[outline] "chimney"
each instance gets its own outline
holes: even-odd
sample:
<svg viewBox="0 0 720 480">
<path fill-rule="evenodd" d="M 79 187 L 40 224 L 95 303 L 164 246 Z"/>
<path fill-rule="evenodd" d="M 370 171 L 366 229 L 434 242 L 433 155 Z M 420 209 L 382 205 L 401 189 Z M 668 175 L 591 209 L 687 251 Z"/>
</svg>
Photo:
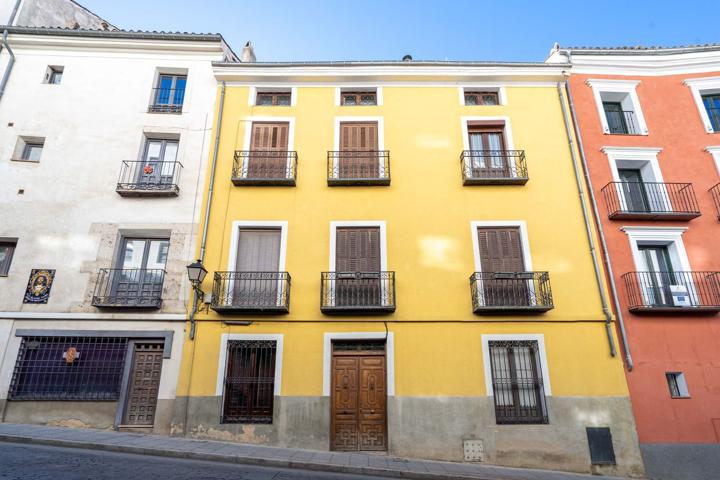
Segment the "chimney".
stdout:
<svg viewBox="0 0 720 480">
<path fill-rule="evenodd" d="M 254 50 L 252 45 L 249 40 L 242 49 L 240 57 L 240 61 L 246 63 L 252 63 L 256 62 L 256 58 Z"/>
</svg>

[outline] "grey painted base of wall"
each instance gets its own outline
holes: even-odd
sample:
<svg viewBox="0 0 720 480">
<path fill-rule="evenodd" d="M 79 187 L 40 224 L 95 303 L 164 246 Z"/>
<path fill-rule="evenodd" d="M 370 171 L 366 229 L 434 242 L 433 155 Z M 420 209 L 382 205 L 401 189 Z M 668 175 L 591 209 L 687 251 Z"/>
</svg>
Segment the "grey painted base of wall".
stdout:
<svg viewBox="0 0 720 480">
<path fill-rule="evenodd" d="M 641 476 L 644 471 L 629 399 L 625 397 L 548 397 L 549 425 L 496 425 L 492 397 L 397 397 L 388 397 L 388 421 L 389 455 L 451 461 L 463 461 L 463 439 L 482 439 L 484 450 L 484 461 L 500 465 L 636 476 Z M 173 421 L 172 434 L 239 442 L 322 450 L 329 450 L 330 412 L 330 397 L 275 397 L 273 425 L 220 424 L 221 397 L 192 397 L 188 405 L 186 396 L 176 399 L 176 414 Z M 610 426 L 617 462 L 616 466 L 591 466 L 585 426 Z M 188 422 L 187 432 L 184 427 L 186 405 Z"/>
<path fill-rule="evenodd" d="M 646 477 L 655 480 L 714 480 L 720 478 L 720 443 L 716 444 L 641 444 L 640 446 L 646 469 Z"/>
<path fill-rule="evenodd" d="M 6 401 L 4 421 L 11 423 L 22 423 L 39 424 L 80 428 L 113 429 L 118 402 L 105 402 L 19 401 Z M 169 434 L 173 409 L 174 400 L 168 399 L 160 399 L 157 404 L 155 422 L 153 429 L 142 429 L 148 433 Z"/>
</svg>

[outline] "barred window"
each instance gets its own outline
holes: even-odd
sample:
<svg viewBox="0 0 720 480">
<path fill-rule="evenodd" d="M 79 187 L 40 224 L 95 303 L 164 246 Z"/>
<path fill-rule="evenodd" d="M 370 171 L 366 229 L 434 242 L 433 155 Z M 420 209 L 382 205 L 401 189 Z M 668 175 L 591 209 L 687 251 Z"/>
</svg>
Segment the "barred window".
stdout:
<svg viewBox="0 0 720 480">
<path fill-rule="evenodd" d="M 291 91 L 279 91 L 277 92 L 258 92 L 256 98 L 256 105 L 263 106 L 291 106 Z"/>
<path fill-rule="evenodd" d="M 12 378 L 8 396 L 10 400 L 104 401 L 117 401 L 119 397 L 127 347 L 127 338 L 99 337 L 23 337 Z"/>
<path fill-rule="evenodd" d="M 465 101 L 465 105 L 471 106 L 480 105 L 499 105 L 499 97 L 498 92 L 490 91 L 468 91 L 466 90 L 464 94 Z"/>
<path fill-rule="evenodd" d="M 252 340 L 250 341 L 229 341 L 228 346 L 222 419 L 223 423 L 272 423 L 273 409 L 276 341 L 268 341 Z"/>
<path fill-rule="evenodd" d="M 548 423 L 539 350 L 537 341 L 490 341 L 489 347 L 496 418 L 497 424 Z"/>
<path fill-rule="evenodd" d="M 377 90 L 372 91 L 341 91 L 341 105 L 347 106 L 370 105 L 377 105 Z"/>
</svg>

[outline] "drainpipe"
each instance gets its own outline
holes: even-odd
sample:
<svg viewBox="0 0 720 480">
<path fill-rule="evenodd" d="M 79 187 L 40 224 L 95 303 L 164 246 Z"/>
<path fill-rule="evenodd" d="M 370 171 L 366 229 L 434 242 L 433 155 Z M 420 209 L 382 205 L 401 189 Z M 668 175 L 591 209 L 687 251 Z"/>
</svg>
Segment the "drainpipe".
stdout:
<svg viewBox="0 0 720 480">
<path fill-rule="evenodd" d="M 198 260 L 202 263 L 205 253 L 211 207 L 214 189 L 214 183 L 216 171 L 223 112 L 225 95 L 226 84 L 224 80 L 221 85 L 221 90 L 216 127 L 216 132 L 209 185 L 206 206 L 200 252 Z M 196 328 L 195 316 L 198 310 L 198 303 L 201 293 L 199 287 L 194 287 L 193 307 L 189 317 L 190 325 L 189 339 L 193 340 L 195 336 Z"/>
<path fill-rule="evenodd" d="M 22 0 L 16 0 L 15 4 L 12 11 L 9 19 L 7 23 L 8 26 L 12 26 L 14 22 L 15 17 L 17 13 Z"/>
<path fill-rule="evenodd" d="M 10 58 L 7 65 L 1 81 L 0 82 L 0 100 L 3 95 L 13 67 L 15 60 L 15 56 L 7 40 L 8 32 L 6 28 L 3 33 L 2 40 L 2 44 L 7 50 L 10 56 Z"/>
<path fill-rule="evenodd" d="M 590 200 L 595 220 L 598 226 L 597 231 L 598 231 L 604 264 L 609 282 L 610 291 L 618 323 L 622 346 L 625 353 L 625 359 L 628 371 L 633 371 L 634 363 L 631 353 L 623 318 L 622 310 L 619 303 L 616 284 L 605 237 L 603 230 L 595 196 L 584 150 L 581 133 L 578 124 L 570 85 L 566 80 L 565 85 L 567 93 L 569 106 L 576 136 L 584 173 L 585 181 L 588 187 Z"/>
<path fill-rule="evenodd" d="M 596 248 L 589 216 L 585 200 L 585 195 L 576 155 L 574 142 L 569 123 L 568 114 L 563 94 L 562 83 L 558 81 L 557 88 L 566 132 L 573 165 L 577 189 L 583 214 L 584 222 L 592 259 L 596 281 L 601 299 L 602 309 L 605 319 L 606 334 L 607 334 L 611 356 L 615 357 L 617 353 L 612 334 L 612 315 L 609 308 L 603 284 Z"/>
</svg>

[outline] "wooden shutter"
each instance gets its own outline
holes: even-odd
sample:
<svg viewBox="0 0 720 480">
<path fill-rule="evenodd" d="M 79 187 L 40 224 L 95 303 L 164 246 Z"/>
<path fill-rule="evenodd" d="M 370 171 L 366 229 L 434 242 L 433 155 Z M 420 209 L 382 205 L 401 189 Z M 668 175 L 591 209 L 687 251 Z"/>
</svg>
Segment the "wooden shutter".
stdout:
<svg viewBox="0 0 720 480">
<path fill-rule="evenodd" d="M 250 150 L 275 151 L 288 151 L 288 138 L 289 124 L 286 122 L 279 123 L 263 122 L 253 122 L 252 127 L 252 133 L 250 146 Z"/>
<path fill-rule="evenodd" d="M 353 227 L 351 228 L 338 228 L 336 231 L 336 271 L 341 272 L 352 272 L 356 271 L 367 272 L 379 272 L 381 268 L 380 257 L 380 242 L 379 227 L 358 228 Z"/>
<path fill-rule="evenodd" d="M 236 263 L 236 271 L 243 272 L 277 272 L 279 267 L 281 229 L 249 229 L 240 229 L 239 235 L 237 256 Z"/>
<path fill-rule="evenodd" d="M 481 268 L 483 272 L 517 272 L 524 271 L 524 263 L 519 228 L 478 228 L 478 239 L 481 263 Z"/>
<path fill-rule="evenodd" d="M 378 150 L 378 127 L 377 122 L 341 122 L 340 127 L 340 146 L 341 150 L 350 151 L 373 151 Z"/>
</svg>

